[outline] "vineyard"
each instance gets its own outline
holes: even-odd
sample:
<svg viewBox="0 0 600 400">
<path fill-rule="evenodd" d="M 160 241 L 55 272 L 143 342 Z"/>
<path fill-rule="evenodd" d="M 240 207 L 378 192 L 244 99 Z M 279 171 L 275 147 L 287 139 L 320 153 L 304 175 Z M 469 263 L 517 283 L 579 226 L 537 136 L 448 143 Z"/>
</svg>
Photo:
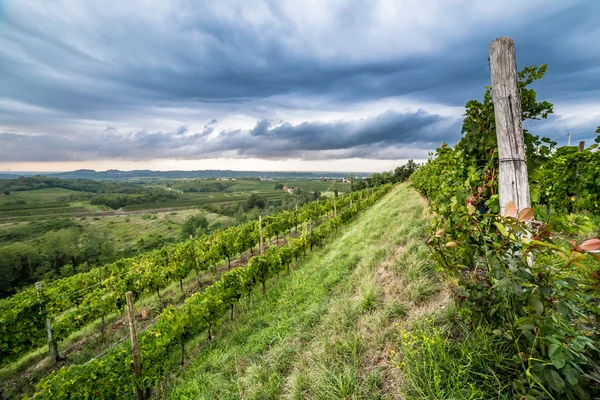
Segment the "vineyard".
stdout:
<svg viewBox="0 0 600 400">
<path fill-rule="evenodd" d="M 511 357 L 496 368 L 501 393 L 524 399 L 591 399 L 600 397 L 600 306 L 600 243 L 598 227 L 573 226 L 573 212 L 579 221 L 595 219 L 600 207 L 600 156 L 598 145 L 556 148 L 556 143 L 524 131 L 524 140 L 529 187 L 523 198 L 531 199 L 531 207 L 516 207 L 517 198 L 501 200 L 499 178 L 502 169 L 492 88 L 487 87 L 483 103 L 475 100 L 467 103 L 462 139 L 452 148 L 444 144 L 436 150 L 435 156 L 419 169 L 411 178 L 413 186 L 429 199 L 433 217 L 429 245 L 440 272 L 454 283 L 453 294 L 460 318 L 464 323 L 495 338 Z M 535 91 L 528 86 L 544 75 L 547 66 L 530 66 L 518 73 L 518 86 L 522 107 L 521 121 L 543 119 L 553 112 L 553 104 L 537 100 Z M 415 383 L 416 389 L 424 384 Z"/>
<path fill-rule="evenodd" d="M 244 295 L 249 296 L 255 285 L 260 284 L 264 293 L 266 280 L 286 269 L 305 252 L 322 243 L 324 239 L 389 190 L 389 185 L 374 189 L 369 189 L 339 198 L 309 203 L 295 211 L 286 211 L 270 216 L 259 222 L 254 221 L 224 230 L 211 235 L 173 245 L 130 259 L 123 259 L 94 271 L 45 284 L 41 291 L 31 288 L 3 301 L 1 325 L 3 360 L 12 360 L 33 346 L 41 346 L 46 340 L 45 319 L 51 320 L 54 343 L 94 321 L 114 312 L 121 312 L 125 305 L 125 292 L 132 292 L 136 298 L 155 291 L 160 299 L 160 291 L 174 280 L 183 289 L 182 280 L 194 271 L 197 280 L 200 271 L 215 270 L 216 264 L 225 259 L 229 266 L 233 257 L 249 250 L 253 252 L 260 239 L 260 231 L 268 238 L 278 238 L 293 229 L 303 228 L 300 236 L 288 239 L 286 245 L 270 247 L 264 254 L 251 257 L 247 267 L 236 267 L 222 275 L 219 280 L 188 298 L 182 307 L 168 307 L 163 310 L 154 326 L 140 336 L 140 351 L 144 374 L 138 385 L 150 390 L 164 374 L 159 359 L 176 345 L 184 352 L 184 341 L 208 328 L 209 335 L 214 322 L 228 309 L 234 315 L 234 304 Z M 64 398 L 85 392 L 91 397 L 116 398 L 132 392 L 133 381 L 126 360 L 131 357 L 123 345 L 83 365 L 73 365 L 48 376 L 38 386 L 37 398 Z"/>
<path fill-rule="evenodd" d="M 242 181 L 175 181 L 130 193 L 123 187 L 98 189 L 94 205 L 129 211 L 162 205 L 199 205 L 237 222 L 207 230 L 208 220 L 202 215 L 194 215 L 179 241 L 80 272 L 66 278 L 44 280 L 0 301 L 0 364 L 3 381 L 0 398 L 67 399 L 246 398 L 251 399 L 462 399 L 591 400 L 600 398 L 600 135 L 592 145 L 564 146 L 522 128 L 548 118 L 555 111 L 552 103 L 539 100 L 532 85 L 546 74 L 546 66 L 528 66 L 517 72 L 513 41 L 505 36 L 490 43 L 492 86 L 486 87 L 482 101 L 471 100 L 466 105 L 460 140 L 453 146 L 444 143 L 420 166 L 411 161 L 392 172 L 376 173 L 364 179 L 350 175 L 349 181 L 294 182 L 294 198 L 280 182 Z M 57 201 L 67 188 L 50 192 L 41 186 L 35 196 L 56 195 L 55 209 L 74 205 Z M 5 205 L 6 211 L 33 212 L 42 202 Z M 71 225 L 66 221 L 34 225 L 38 230 Z M 43 178 L 33 178 L 28 184 L 45 185 Z"/>
</svg>

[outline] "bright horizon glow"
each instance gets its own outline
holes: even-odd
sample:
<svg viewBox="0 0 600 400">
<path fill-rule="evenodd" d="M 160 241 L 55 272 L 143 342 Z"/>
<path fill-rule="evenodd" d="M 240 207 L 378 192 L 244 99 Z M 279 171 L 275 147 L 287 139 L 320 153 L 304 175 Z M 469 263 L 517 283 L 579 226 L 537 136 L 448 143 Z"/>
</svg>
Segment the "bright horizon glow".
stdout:
<svg viewBox="0 0 600 400">
<path fill-rule="evenodd" d="M 407 160 L 382 160 L 348 159 L 321 161 L 291 160 L 275 160 L 244 159 L 240 166 L 240 160 L 230 159 L 215 159 L 213 160 L 167 160 L 125 161 L 103 160 L 89 162 L 58 162 L 36 163 L 0 163 L 0 173 L 15 174 L 22 172 L 28 173 L 33 172 L 47 173 L 60 172 L 68 172 L 81 169 L 88 169 L 100 172 L 113 169 L 125 171 L 138 170 L 167 171 L 225 170 L 259 172 L 363 172 L 368 173 L 389 171 L 394 169 L 398 166 L 406 164 Z M 427 160 L 413 160 L 419 164 Z M 349 164 L 353 168 L 348 168 Z"/>
</svg>

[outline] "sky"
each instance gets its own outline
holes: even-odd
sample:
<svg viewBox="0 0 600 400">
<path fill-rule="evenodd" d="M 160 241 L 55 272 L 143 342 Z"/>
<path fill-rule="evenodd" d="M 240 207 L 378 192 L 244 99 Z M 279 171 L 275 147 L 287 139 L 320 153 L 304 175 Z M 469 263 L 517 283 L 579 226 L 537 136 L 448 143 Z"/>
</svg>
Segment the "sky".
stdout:
<svg viewBox="0 0 600 400">
<path fill-rule="evenodd" d="M 600 116 L 600 0 L 292 0 L 191 1 L 183 0 L 76 1 L 72 0 L 0 0 L 0 171 L 64 171 L 82 168 L 175 170 L 220 169 L 271 171 L 385 171 L 412 159 L 423 160 L 443 141 L 453 145 L 459 139 L 465 102 L 481 98 L 489 82 L 488 45 L 495 37 L 510 36 L 515 42 L 518 68 L 533 64 L 549 64 L 546 76 L 534 85 L 540 99 L 555 103 L 552 117 L 526 125 L 532 132 L 566 144 L 566 133 L 573 132 L 573 141 L 593 141 Z"/>
</svg>

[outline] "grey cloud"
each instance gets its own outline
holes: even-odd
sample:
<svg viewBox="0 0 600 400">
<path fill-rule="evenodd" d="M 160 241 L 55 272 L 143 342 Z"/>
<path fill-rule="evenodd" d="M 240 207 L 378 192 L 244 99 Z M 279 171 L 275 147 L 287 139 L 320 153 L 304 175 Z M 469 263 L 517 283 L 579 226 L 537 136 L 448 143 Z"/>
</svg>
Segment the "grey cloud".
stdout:
<svg viewBox="0 0 600 400">
<path fill-rule="evenodd" d="M 102 2 L 86 2 L 76 14 L 66 5 L 23 0 L 6 4 L 4 19 L 0 27 L 0 129 L 28 134 L 0 134 L 0 155 L 4 161 L 35 161 L 90 160 L 98 158 L 184 158 L 229 156 L 275 158 L 366 157 L 395 158 L 401 151 L 422 152 L 444 140 L 451 143 L 458 138 L 459 123 L 424 110 L 414 113 L 388 112 L 358 121 L 305 122 L 294 126 L 272 110 L 325 108 L 333 111 L 352 104 L 402 96 L 421 101 L 458 106 L 473 98 L 480 98 L 489 79 L 487 44 L 495 37 L 508 34 L 515 39 L 519 66 L 549 63 L 548 75 L 536 87 L 540 98 L 564 102 L 600 100 L 600 47 L 597 38 L 600 33 L 600 2 L 593 0 L 539 2 L 524 6 L 519 18 L 501 13 L 503 6 L 498 4 L 498 17 L 477 19 L 470 12 L 469 2 L 442 4 L 438 23 L 433 23 L 427 36 L 407 30 L 402 37 L 380 24 L 372 2 L 359 0 L 339 4 L 331 26 L 320 38 L 301 28 L 310 21 L 298 19 L 284 8 L 288 2 L 258 1 L 251 19 L 240 4 L 228 8 L 228 2 L 158 2 L 141 5 L 122 1 L 113 10 Z M 203 111 L 201 121 L 214 110 L 254 117 L 259 120 L 252 129 L 218 131 L 218 121 L 214 118 L 197 133 L 190 115 L 168 115 L 178 109 Z M 140 127 L 135 121 L 167 115 L 174 132 L 153 129 L 125 131 L 121 126 Z M 81 131 L 72 127 L 81 121 L 99 121 L 107 130 L 96 134 L 83 122 Z M 461 34 L 447 29 L 446 21 L 464 21 Z M 549 125 L 540 125 L 541 131 L 557 137 L 565 133 Z M 14 111 L 1 102 L 6 99 L 25 108 Z M 381 39 L 361 40 L 372 32 L 381 30 Z M 281 97 L 294 98 L 293 105 L 283 104 Z M 335 7 L 324 1 L 319 6 Z M 389 43 L 406 43 L 396 48 Z M 147 6 L 159 8 L 145 12 Z"/>
<path fill-rule="evenodd" d="M 176 133 L 179 135 L 183 134 L 189 131 L 189 130 L 186 124 L 182 125 L 177 129 Z"/>
<path fill-rule="evenodd" d="M 575 93 L 597 98 L 600 79 L 592 70 L 600 60 L 600 49 L 595 44 L 594 33 L 600 32 L 596 22 L 600 15 L 599 2 L 575 1 L 552 12 L 523 13 L 521 22 L 508 19 L 469 22 L 472 35 L 455 39 L 451 36 L 433 52 L 418 54 L 391 53 L 385 57 L 371 57 L 366 47 L 363 59 L 343 58 L 332 60 L 305 53 L 288 45 L 286 40 L 298 34 L 289 18 L 276 4 L 267 3 L 273 21 L 260 29 L 241 18 L 224 18 L 209 7 L 197 8 L 180 2 L 181 12 L 158 21 L 165 25 L 151 26 L 152 21 L 142 18 L 128 18 L 126 22 L 106 13 L 99 13 L 98 18 L 80 22 L 91 24 L 75 44 L 67 40 L 68 35 L 77 25 L 61 27 L 48 16 L 49 22 L 33 29 L 23 20 L 9 15 L 2 30 L 6 41 L 28 56 L 15 58 L 10 52 L 0 52 L 0 94 L 31 104 L 81 116 L 119 115 L 138 112 L 145 105 L 163 105 L 175 102 L 242 104 L 253 100 L 286 94 L 328 96 L 334 104 L 392 96 L 408 95 L 459 106 L 470 99 L 481 95 L 482 86 L 488 83 L 487 45 L 494 37 L 506 34 L 513 36 L 517 44 L 520 65 L 549 62 L 551 68 L 543 87 L 560 97 Z M 364 11 L 370 8 L 359 2 L 351 2 L 340 10 L 340 34 L 351 35 L 346 26 L 359 30 L 377 25 L 377 16 Z M 345 45 L 343 38 L 332 37 L 326 39 L 334 52 Z M 449 7 L 447 18 L 462 18 L 465 11 Z M 38 17 L 43 18 L 48 15 L 40 11 Z M 577 49 L 585 45 L 585 53 Z M 372 48 L 384 44 L 372 43 Z"/>
<path fill-rule="evenodd" d="M 353 157 L 390 159 L 423 158 L 429 148 L 437 146 L 440 142 L 449 138 L 456 140 L 459 129 L 459 121 L 420 110 L 414 113 L 404 113 L 390 110 L 375 117 L 346 121 L 322 122 L 306 122 L 296 125 L 266 120 L 258 121 L 255 127 L 249 130 L 224 130 L 215 135 L 210 127 L 201 132 L 183 135 L 178 133 L 179 129 L 172 132 L 158 132 L 136 131 L 125 133 L 105 131 L 89 136 L 26 135 L 11 133 L 0 133 L 0 160 L 5 161 L 79 161 L 89 159 L 121 159 L 142 160 L 166 158 L 196 159 L 218 157 L 225 154 L 230 157 L 255 157 L 269 159 L 297 158 L 302 159 L 336 159 Z"/>
</svg>

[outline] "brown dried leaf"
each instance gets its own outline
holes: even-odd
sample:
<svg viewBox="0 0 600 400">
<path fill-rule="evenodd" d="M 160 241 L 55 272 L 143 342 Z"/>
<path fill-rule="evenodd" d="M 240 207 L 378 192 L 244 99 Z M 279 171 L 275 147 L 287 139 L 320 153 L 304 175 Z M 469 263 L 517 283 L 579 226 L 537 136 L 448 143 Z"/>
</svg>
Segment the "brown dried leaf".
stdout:
<svg viewBox="0 0 600 400">
<path fill-rule="evenodd" d="M 534 213 L 532 208 L 524 208 L 524 209 L 520 211 L 518 215 L 518 219 L 520 222 L 524 222 L 533 220 L 534 216 Z"/>
<path fill-rule="evenodd" d="M 441 228 L 443 229 L 440 229 L 436 232 L 435 237 L 439 238 L 443 237 L 445 233 L 445 229 Z"/>
<path fill-rule="evenodd" d="M 507 204 L 505 210 L 505 216 L 514 217 L 517 212 L 517 208 L 515 204 L 511 199 Z"/>
<path fill-rule="evenodd" d="M 447 243 L 446 244 L 445 246 L 450 249 L 455 249 L 457 247 L 457 243 L 452 241 Z"/>
</svg>

